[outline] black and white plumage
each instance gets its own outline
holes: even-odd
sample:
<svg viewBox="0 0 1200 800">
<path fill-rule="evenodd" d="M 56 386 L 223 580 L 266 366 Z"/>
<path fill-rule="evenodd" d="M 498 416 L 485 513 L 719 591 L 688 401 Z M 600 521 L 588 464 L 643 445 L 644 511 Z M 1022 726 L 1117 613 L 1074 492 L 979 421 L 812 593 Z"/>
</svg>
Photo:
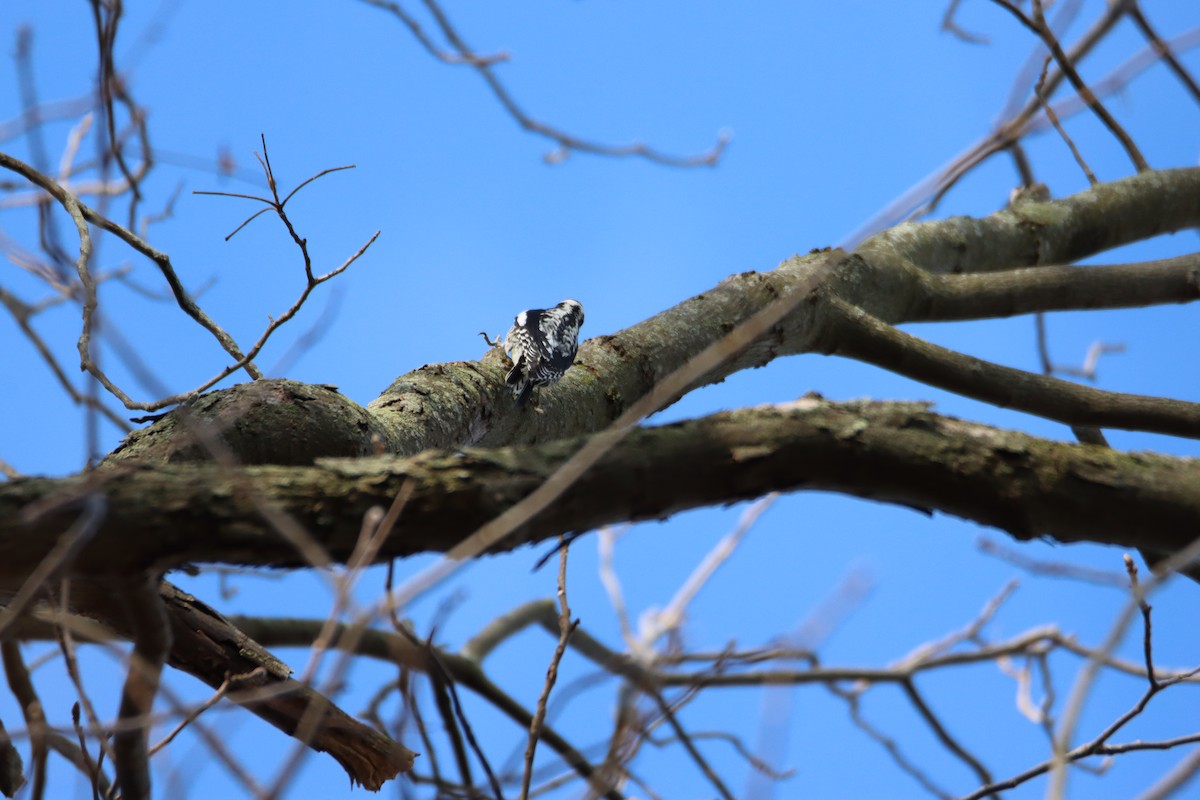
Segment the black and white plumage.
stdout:
<svg viewBox="0 0 1200 800">
<path fill-rule="evenodd" d="M 527 402 L 534 388 L 557 382 L 573 363 L 578 348 L 579 332 L 584 320 L 583 305 L 572 299 L 566 299 L 550 309 L 529 309 L 518 314 L 504 340 L 504 347 L 514 365 L 507 375 L 506 381 L 514 396 L 514 407 L 520 407 Z"/>
</svg>

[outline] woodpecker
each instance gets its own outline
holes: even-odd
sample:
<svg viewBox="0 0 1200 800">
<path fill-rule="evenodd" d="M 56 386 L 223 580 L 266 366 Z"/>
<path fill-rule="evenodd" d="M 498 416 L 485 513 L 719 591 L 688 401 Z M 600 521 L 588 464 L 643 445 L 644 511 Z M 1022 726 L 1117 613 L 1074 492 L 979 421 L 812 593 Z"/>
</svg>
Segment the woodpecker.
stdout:
<svg viewBox="0 0 1200 800">
<path fill-rule="evenodd" d="M 517 315 L 504 340 L 504 347 L 514 365 L 507 374 L 506 381 L 514 397 L 514 407 L 519 408 L 527 402 L 534 388 L 557 382 L 572 364 L 578 349 L 579 332 L 584 320 L 583 305 L 572 299 L 567 299 L 548 309 L 532 309 L 523 311 Z"/>
</svg>

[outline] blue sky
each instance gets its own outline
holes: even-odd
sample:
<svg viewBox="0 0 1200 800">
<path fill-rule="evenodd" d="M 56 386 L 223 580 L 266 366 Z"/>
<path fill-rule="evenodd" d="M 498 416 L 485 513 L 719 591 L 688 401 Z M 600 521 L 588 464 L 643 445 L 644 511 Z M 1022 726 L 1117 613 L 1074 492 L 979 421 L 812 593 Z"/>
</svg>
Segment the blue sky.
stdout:
<svg viewBox="0 0 1200 800">
<path fill-rule="evenodd" d="M 732 141 L 718 167 L 684 170 L 576 153 L 555 167 L 542 162 L 554 145 L 517 127 L 470 68 L 436 63 L 390 16 L 355 2 L 130 4 L 118 44 L 118 66 L 145 108 L 161 162 L 145 185 L 150 212 L 181 187 L 173 218 L 152 227 L 150 237 L 194 289 L 207 311 L 246 344 L 302 289 L 303 267 L 279 223 L 265 217 L 224 241 L 256 205 L 191 191 L 262 192 L 253 155 L 265 133 L 277 177 L 288 188 L 325 167 L 356 164 L 305 189 L 288 208 L 322 272 L 337 265 L 380 229 L 377 243 L 280 332 L 258 363 L 268 369 L 329 309 L 324 334 L 281 374 L 333 385 L 364 406 L 397 376 L 428 363 L 481 357 L 478 330 L 501 334 L 517 311 L 575 296 L 587 307 L 586 337 L 615 332 L 747 269 L 767 270 L 794 253 L 838 243 L 887 203 L 989 131 L 1032 44 L 1029 35 L 993 3 L 965 2 L 960 23 L 991 38 L 987 46 L 968 44 L 938 31 L 944 4 L 763 3 L 701 8 L 685 3 L 531 3 L 446 6 L 466 40 L 482 53 L 508 52 L 497 72 L 530 116 L 584 138 L 617 145 L 637 140 L 678 155 L 702 153 L 724 132 Z M 854 569 L 871 575 L 872 593 L 826 641 L 826 664 L 883 665 L 967 622 L 1012 578 L 1022 583 L 993 625 L 998 638 L 1049 622 L 1098 643 L 1124 599 L 1121 592 L 1033 578 L 977 550 L 978 536 L 1003 537 L 960 521 L 818 493 L 802 493 L 777 503 L 691 608 L 687 643 L 699 649 L 758 645 L 791 630 Z M 928 399 L 942 412 L 1069 440 L 1060 425 L 949 396 L 865 365 L 813 355 L 786 359 L 697 392 L 659 416 L 664 421 L 819 392 L 831 398 Z M 1101 388 L 1198 399 L 1196 371 L 1179 367 L 1196 330 L 1194 308 L 1051 315 L 1048 322 L 1055 360 L 1077 362 L 1095 339 L 1123 342 L 1128 351 L 1100 363 Z M 776 797 L 927 796 L 854 727 L 827 691 L 795 691 L 784 764 L 799 773 Z M 84 414 L 70 403 L 10 318 L 0 316 L 0 366 L 10 380 L 0 399 L 0 457 L 25 473 L 66 474 L 80 469 L 87 455 Z M 1046 741 L 1012 707 L 1012 680 L 985 666 L 922 683 L 949 724 L 1001 777 L 1046 757 Z M 702 556 L 737 521 L 737 507 L 686 513 L 667 523 L 638 526 L 620 540 L 616 561 L 631 610 L 664 604 Z M 223 353 L 171 304 L 149 302 L 126 286 L 110 282 L 100 292 L 108 317 L 169 392 L 185 391 L 219 370 Z M 45 101 L 79 96 L 91 88 L 95 48 L 85 5 L 9 0 L 0 11 L 0 28 L 11 44 L 17 24 L 32 25 L 37 89 Z M 411 609 L 423 625 L 438 617 L 438 641 L 457 648 L 496 612 L 554 592 L 553 570 L 529 571 L 540 553 L 524 551 L 471 566 L 446 587 L 459 602 L 443 619 L 436 598 Z M 1160 65 L 1109 102 L 1155 168 L 1197 164 L 1200 111 Z M 235 596 L 221 602 L 211 577 L 184 583 L 228 612 L 322 616 L 331 601 L 319 580 L 295 575 L 283 580 L 237 577 Z M 1037 371 L 1033 321 L 1022 318 L 961 325 L 912 325 L 910 331 L 983 358 Z M 975 787 L 892 692 L 869 694 L 865 711 L 954 793 Z M 1196 587 L 1177 582 L 1156 598 L 1156 651 L 1165 665 L 1200 662 L 1193 637 Z M 585 628 L 617 645 L 617 624 L 596 575 L 595 538 L 585 536 L 573 549 L 569 595 Z M 1072 786 L 1078 797 L 1128 797 L 1181 757 L 1174 751 L 1121 758 L 1102 781 L 1076 772 Z M 994 159 L 948 195 L 937 215 L 991 213 L 1018 182 L 1007 159 Z M 531 701 L 554 642 L 527 631 L 495 655 L 497 680 Z M 719 721 L 755 741 L 761 691 L 714 691 L 688 710 L 685 722 Z M 1123 740 L 1192 733 L 1197 707 L 1185 686 L 1159 699 Z M 1128 176 L 1132 166 L 1092 117 L 1079 114 L 1067 127 L 1102 181 Z M 1028 142 L 1035 170 L 1058 197 L 1088 186 L 1057 137 L 1046 134 Z M 233 790 L 227 774 L 191 743 L 165 757 L 159 779 L 180 763 L 196 798 Z M 249 761 L 270 765 L 285 743 L 246 715 L 223 710 L 218 722 Z M 641 771 L 670 798 L 709 794 L 694 767 L 650 753 Z M 37 326 L 72 373 L 79 310 L 64 305 L 38 317 Z M 1140 684 L 1106 679 L 1080 730 L 1093 733 L 1138 698 Z M 338 767 L 311 757 L 290 796 L 351 797 Z M 1023 554 L 1119 570 L 1118 550 L 1021 544 Z M 1082 68 L 1093 81 L 1142 46 L 1125 25 Z M 98 253 L 103 268 L 131 265 L 135 282 L 163 291 L 152 265 L 108 239 Z M 1194 3 L 1157 2 L 1146 9 L 1160 32 L 1176 33 L 1200 23 Z M 610 718 L 611 690 L 567 708 L 568 730 L 587 741 L 589 715 Z M 1143 259 L 1194 251 L 1195 233 L 1184 233 L 1103 259 Z M 1115 433 L 1115 446 L 1197 455 L 1195 442 Z M 0 234 L 29 248 L 36 244 L 28 211 L 0 210 Z M 1 284 L 31 303 L 45 296 L 43 288 L 8 262 L 0 263 Z M 160 392 L 138 384 L 111 346 L 102 345 L 106 367 L 140 400 Z M 351 675 L 350 712 L 389 672 L 364 665 Z M 479 726 L 502 754 L 521 732 L 479 710 Z M 735 791 L 746 785 L 746 767 L 714 744 L 713 760 Z M 12 69 L 0 83 L 0 122 L 21 109 Z M 42 128 L 54 164 L 73 120 Z M 235 177 L 219 177 L 211 167 L 223 149 L 237 161 Z M 1079 662 L 1060 657 L 1055 664 L 1063 693 Z M 5 152 L 30 159 L 28 139 L 0 141 Z M 115 447 L 120 432 L 101 423 L 99 451 Z M 364 603 L 379 593 L 382 577 L 372 574 L 361 588 Z M 9 728 L 20 717 L 5 696 L 0 711 Z M 96 673 L 117 673 L 107 656 L 94 656 Z M 198 698 L 206 694 L 185 677 L 174 684 Z M 54 662 L 39 676 L 57 692 Z M 305 652 L 283 651 L 292 666 L 304 665 Z M 1090 22 L 1101 3 L 1091 0 L 1080 18 Z M 1041 796 L 1037 781 L 1012 796 Z M 568 678 L 588 671 L 569 659 Z M 1200 52 L 1184 59 L 1200 73 Z M 398 566 L 407 575 L 428 559 Z"/>
</svg>

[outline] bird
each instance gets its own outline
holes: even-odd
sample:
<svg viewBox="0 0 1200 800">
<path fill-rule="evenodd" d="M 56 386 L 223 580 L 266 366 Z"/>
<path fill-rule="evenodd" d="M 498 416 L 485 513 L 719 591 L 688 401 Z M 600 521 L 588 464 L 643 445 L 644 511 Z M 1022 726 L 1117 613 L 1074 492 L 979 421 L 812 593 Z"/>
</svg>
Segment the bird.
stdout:
<svg viewBox="0 0 1200 800">
<path fill-rule="evenodd" d="M 566 299 L 549 309 L 531 309 L 520 312 L 505 337 L 503 346 L 513 364 L 505 379 L 514 397 L 514 408 L 520 408 L 528 401 L 534 388 L 555 383 L 561 378 L 573 363 L 578 349 L 579 333 L 584 320 L 583 306 L 576 300 Z"/>
</svg>

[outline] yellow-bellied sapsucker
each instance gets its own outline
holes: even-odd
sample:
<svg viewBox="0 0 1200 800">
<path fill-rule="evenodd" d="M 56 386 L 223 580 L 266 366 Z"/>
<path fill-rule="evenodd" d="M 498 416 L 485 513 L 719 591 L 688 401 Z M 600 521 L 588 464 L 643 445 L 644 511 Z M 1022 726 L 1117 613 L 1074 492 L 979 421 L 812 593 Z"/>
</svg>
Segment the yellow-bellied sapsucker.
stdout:
<svg viewBox="0 0 1200 800">
<path fill-rule="evenodd" d="M 574 361 L 578 347 L 579 333 L 584 320 L 583 305 L 572 299 L 566 299 L 550 309 L 532 309 L 520 312 L 504 339 L 504 346 L 513 364 L 505 379 L 514 396 L 514 407 L 520 407 L 527 402 L 534 388 L 556 382 L 561 378 Z"/>
</svg>

